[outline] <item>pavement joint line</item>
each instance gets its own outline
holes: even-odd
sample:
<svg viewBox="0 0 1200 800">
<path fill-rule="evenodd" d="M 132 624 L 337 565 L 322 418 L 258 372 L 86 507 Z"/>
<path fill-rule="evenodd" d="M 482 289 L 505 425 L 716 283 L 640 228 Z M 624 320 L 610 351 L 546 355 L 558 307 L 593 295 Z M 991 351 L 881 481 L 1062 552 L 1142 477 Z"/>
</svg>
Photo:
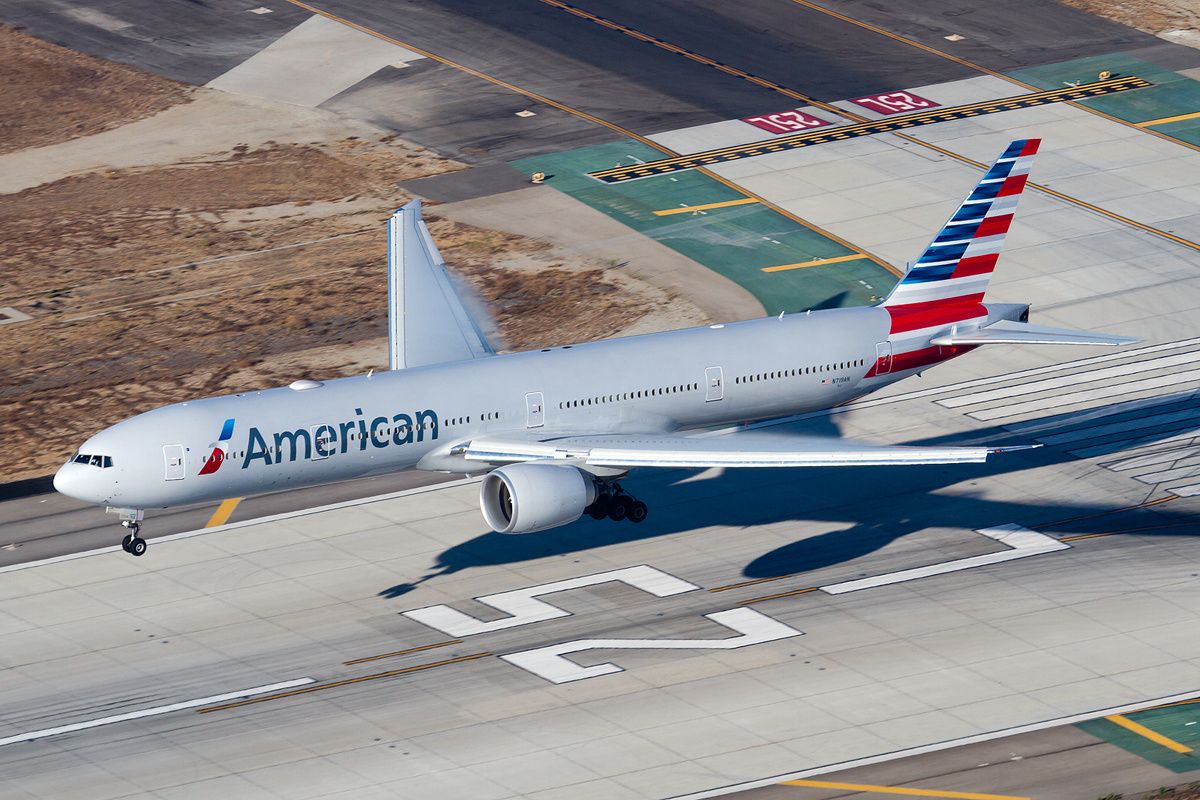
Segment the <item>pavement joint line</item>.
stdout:
<svg viewBox="0 0 1200 800">
<path fill-rule="evenodd" d="M 481 652 L 472 654 L 383 672 L 323 683 L 315 683 L 299 688 L 218 705 L 213 705 L 197 709 L 196 713 L 202 714 L 211 713 L 284 698 L 386 678 L 484 658 L 493 655 L 489 652 Z"/>
<path fill-rule="evenodd" d="M 1177 753 L 1188 753 L 1193 752 L 1191 748 L 1136 722 L 1121 714 L 1115 714 L 1104 717 L 1106 720 Z"/>
<path fill-rule="evenodd" d="M 301 0 L 284 0 L 290 4 L 361 32 L 419 54 L 436 62 L 473 76 L 569 114 L 601 126 L 653 148 L 670 157 L 681 155 L 647 137 L 590 113 L 523 88 L 509 82 L 354 22 Z M 717 181 L 744 196 L 760 203 L 770 210 L 851 250 L 861 250 L 839 236 L 816 225 L 751 191 L 704 168 L 697 168 L 697 172 Z M 903 272 L 877 256 L 868 253 L 868 258 L 897 277 L 901 277 Z"/>
<path fill-rule="evenodd" d="M 747 197 L 741 199 L 667 209 L 654 211 L 654 216 L 666 216 L 710 210 L 713 209 L 759 203 L 759 201 L 753 198 Z"/>
<path fill-rule="evenodd" d="M 1155 126 L 1163 124 L 1200 118 L 1200 111 L 1191 113 L 1156 119 L 1135 123 L 1136 127 L 1142 128 L 1150 126 Z"/>
<path fill-rule="evenodd" d="M 315 683 L 315 679 L 306 677 L 253 688 L 148 708 L 71 724 L 22 733 L 0 738 L 0 746 L 30 741 L 102 726 L 169 713 L 223 701 Z"/>
<path fill-rule="evenodd" d="M 863 21 L 822 6 L 808 0 L 790 0 L 795 4 L 840 20 L 948 60 L 1019 86 L 1033 90 L 1039 90 L 1037 86 L 936 48 L 916 41 Z M 1199 152 L 1200 146 L 1191 143 L 1112 115 L 1098 109 L 1067 100 L 1068 105 L 1113 122 L 1138 129 L 1162 139 Z"/>
<path fill-rule="evenodd" d="M 761 268 L 761 271 L 771 273 L 776 272 L 793 270 L 863 259 L 869 257 L 863 253 L 855 253 L 843 256 L 828 258 L 819 258 L 804 262 L 767 267 Z"/>
<path fill-rule="evenodd" d="M 343 662 L 343 665 L 350 666 L 358 664 L 392 657 L 396 657 L 430 650 L 462 643 L 463 639 L 454 639 L 410 648 L 376 655 L 359 658 Z"/>
<path fill-rule="evenodd" d="M 222 501 L 207 522 L 204 527 L 209 528 L 220 526 L 225 524 L 243 498 L 230 498 Z"/>
<path fill-rule="evenodd" d="M 755 780 L 736 783 L 697 792 L 673 796 L 667 800 L 703 800 L 792 781 L 874 765 L 996 740 L 1033 732 L 1090 721 L 1117 714 L 1125 714 L 1200 700 L 1200 689 L 1188 692 L 1054 718 L 1041 721 L 898 750 L 887 753 L 839 762 Z"/>
<path fill-rule="evenodd" d="M 1179 499 L 1177 495 L 1170 495 L 1158 499 L 1130 505 L 1097 513 L 1074 517 L 1038 523 L 1032 527 L 1036 528 L 1049 527 L 1092 519 L 1154 506 Z"/>
<path fill-rule="evenodd" d="M 1117 535 L 1126 535 L 1158 530 L 1177 528 L 1185 526 L 1194 526 L 1195 522 L 1181 521 L 1179 522 L 1150 526 L 1074 536 L 1060 538 L 1059 541 L 1066 542 L 1105 537 Z"/>
<path fill-rule="evenodd" d="M 1027 797 L 991 794 L 948 791 L 911 788 L 814 780 L 797 779 L 784 782 L 780 785 L 844 790 L 858 792 L 892 794 L 923 797 L 954 798 L 961 800 L 1032 800 Z"/>
<path fill-rule="evenodd" d="M 363 505 L 482 482 L 482 476 L 453 480 L 405 490 L 349 500 L 305 509 L 300 509 L 226 524 L 218 528 L 201 528 L 153 538 L 153 542 L 157 544 L 214 534 L 221 534 L 247 527 Z M 109 546 L 0 567 L 0 574 L 12 572 L 110 553 L 121 552 L 123 548 L 118 544 Z"/>
</svg>

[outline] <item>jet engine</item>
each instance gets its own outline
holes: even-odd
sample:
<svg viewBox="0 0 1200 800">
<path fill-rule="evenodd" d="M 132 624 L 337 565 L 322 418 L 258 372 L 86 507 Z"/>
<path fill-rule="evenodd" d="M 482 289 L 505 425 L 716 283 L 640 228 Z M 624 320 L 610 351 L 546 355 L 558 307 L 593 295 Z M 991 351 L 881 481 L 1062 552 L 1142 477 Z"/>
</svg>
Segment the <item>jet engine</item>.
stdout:
<svg viewBox="0 0 1200 800">
<path fill-rule="evenodd" d="M 533 462 L 509 465 L 497 469 L 486 475 L 481 485 L 480 504 L 485 521 L 494 530 L 501 533 L 529 533 L 567 524 L 579 519 L 585 510 L 597 497 L 595 481 L 592 476 L 572 466 Z"/>
</svg>

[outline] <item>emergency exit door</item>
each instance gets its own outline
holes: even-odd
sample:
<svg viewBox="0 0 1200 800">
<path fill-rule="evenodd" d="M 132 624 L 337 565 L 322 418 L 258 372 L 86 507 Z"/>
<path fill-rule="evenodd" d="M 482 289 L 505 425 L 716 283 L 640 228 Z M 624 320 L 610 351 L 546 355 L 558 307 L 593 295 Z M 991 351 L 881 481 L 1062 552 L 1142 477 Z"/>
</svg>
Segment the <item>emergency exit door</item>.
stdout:
<svg viewBox="0 0 1200 800">
<path fill-rule="evenodd" d="M 544 400 L 542 392 L 530 392 L 525 395 L 527 411 L 527 424 L 527 428 L 540 427 L 544 425 Z"/>
<path fill-rule="evenodd" d="M 705 368 L 706 402 L 719 401 L 723 399 L 723 369 L 719 366 Z"/>
</svg>

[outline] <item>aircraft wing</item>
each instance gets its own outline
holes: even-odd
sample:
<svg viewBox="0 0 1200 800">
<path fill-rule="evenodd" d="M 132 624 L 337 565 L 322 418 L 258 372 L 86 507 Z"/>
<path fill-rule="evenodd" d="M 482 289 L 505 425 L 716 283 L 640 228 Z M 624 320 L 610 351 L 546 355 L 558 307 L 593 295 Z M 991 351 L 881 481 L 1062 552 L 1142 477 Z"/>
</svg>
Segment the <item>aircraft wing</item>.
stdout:
<svg viewBox="0 0 1200 800">
<path fill-rule="evenodd" d="M 1136 338 L 1040 326 L 1006 320 L 1002 320 L 978 329 L 960 332 L 956 331 L 934 337 L 930 342 L 935 345 L 1027 344 L 1086 344 L 1116 346 L 1136 342 Z"/>
<path fill-rule="evenodd" d="M 530 461 L 567 461 L 586 466 L 628 469 L 640 467 L 689 468 L 731 467 L 817 467 L 938 464 L 984 462 L 989 454 L 1030 447 L 924 447 L 879 445 L 840 439 L 744 431 L 711 438 L 664 434 L 635 434 L 558 436 L 541 439 L 524 439 L 520 437 L 484 437 L 471 441 L 461 452 L 466 459 L 498 465 Z"/>
<path fill-rule="evenodd" d="M 469 313 L 420 215 L 421 200 L 413 200 L 395 212 L 388 223 L 389 310 L 389 352 L 391 369 L 397 369 L 478 358 L 492 353 L 479 320 Z"/>
</svg>

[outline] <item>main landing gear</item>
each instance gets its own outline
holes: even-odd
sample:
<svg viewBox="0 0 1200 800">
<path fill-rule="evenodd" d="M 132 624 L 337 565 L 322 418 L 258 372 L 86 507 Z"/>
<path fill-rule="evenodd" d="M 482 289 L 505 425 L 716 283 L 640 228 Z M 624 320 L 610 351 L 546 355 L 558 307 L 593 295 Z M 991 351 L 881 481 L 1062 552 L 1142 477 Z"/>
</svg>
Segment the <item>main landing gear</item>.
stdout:
<svg viewBox="0 0 1200 800">
<path fill-rule="evenodd" d="M 648 508 L 645 503 L 636 499 L 624 491 L 619 484 L 598 484 L 599 492 L 595 500 L 584 511 L 593 518 L 598 520 L 608 518 L 614 521 L 628 520 L 635 523 L 642 523 L 648 515 Z"/>
<path fill-rule="evenodd" d="M 121 524 L 130 531 L 122 540 L 122 547 L 126 552 L 139 557 L 143 555 L 147 549 L 147 542 L 138 536 L 140 528 L 139 523 L 135 521 L 123 520 Z"/>
</svg>

